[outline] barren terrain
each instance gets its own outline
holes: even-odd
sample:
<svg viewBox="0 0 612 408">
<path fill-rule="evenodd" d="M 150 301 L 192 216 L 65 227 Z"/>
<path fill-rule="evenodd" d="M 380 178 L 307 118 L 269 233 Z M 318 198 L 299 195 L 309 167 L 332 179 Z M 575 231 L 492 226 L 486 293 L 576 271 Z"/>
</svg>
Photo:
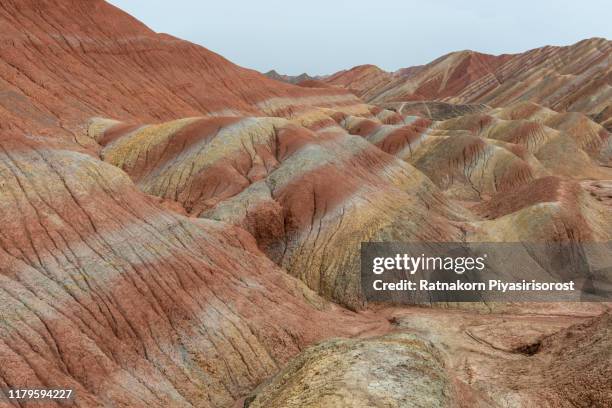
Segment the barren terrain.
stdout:
<svg viewBox="0 0 612 408">
<path fill-rule="evenodd" d="M 449 54 L 426 65 L 388 73 L 374 66 L 360 66 L 319 79 L 289 84 L 236 65 L 205 48 L 152 30 L 103 0 L 4 0 L 0 6 L 0 379 L 0 388 L 73 388 L 74 407 L 604 407 L 612 403 L 612 355 L 610 303 L 489 304 L 408 306 L 369 305 L 360 290 L 359 243 L 369 241 L 469 242 L 610 242 L 612 234 L 612 41 L 594 37 L 566 47 L 545 47 L 513 55 L 492 56 L 466 51 Z M 69 405 L 0 400 L 0 407 L 54 407 Z"/>
</svg>

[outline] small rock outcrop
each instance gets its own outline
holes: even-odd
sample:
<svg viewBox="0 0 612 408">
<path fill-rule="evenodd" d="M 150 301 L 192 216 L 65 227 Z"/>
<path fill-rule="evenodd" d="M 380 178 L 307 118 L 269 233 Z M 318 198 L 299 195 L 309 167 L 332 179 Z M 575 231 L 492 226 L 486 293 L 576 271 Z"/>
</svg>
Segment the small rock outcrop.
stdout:
<svg viewBox="0 0 612 408">
<path fill-rule="evenodd" d="M 440 408 L 453 406 L 453 388 L 445 369 L 440 353 L 432 344 L 412 334 L 398 333 L 374 338 L 350 340 L 330 340 L 309 348 L 293 360 L 277 375 L 256 390 L 255 395 L 247 398 L 244 407 L 253 408 L 320 408 L 359 408 L 374 407 L 397 408 Z"/>
</svg>

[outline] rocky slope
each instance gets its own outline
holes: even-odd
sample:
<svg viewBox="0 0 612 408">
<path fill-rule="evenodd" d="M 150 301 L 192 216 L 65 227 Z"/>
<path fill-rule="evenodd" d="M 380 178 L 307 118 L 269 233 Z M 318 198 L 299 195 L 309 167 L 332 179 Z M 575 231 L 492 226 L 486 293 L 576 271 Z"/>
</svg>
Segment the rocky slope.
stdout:
<svg viewBox="0 0 612 408">
<path fill-rule="evenodd" d="M 390 111 L 374 110 L 366 118 L 326 109 L 291 119 L 241 117 L 191 118 L 155 125 L 129 125 L 96 118 L 90 126 L 90 135 L 102 145 L 101 158 L 127 172 L 142 191 L 179 204 L 188 214 L 228 222 L 247 229 L 267 256 L 321 295 L 356 310 L 365 306 L 360 294 L 359 244 L 365 241 L 567 241 L 608 241 L 612 230 L 609 207 L 586 191 L 575 179 L 609 177 L 610 172 L 598 163 L 610 161 L 610 137 L 607 131 L 581 114 L 565 114 L 513 105 L 508 108 L 436 122 L 421 118 L 404 117 L 399 125 L 382 123 L 394 117 Z"/>
<path fill-rule="evenodd" d="M 448 221 L 462 219 L 461 211 L 453 209 L 430 180 L 408 164 L 378 149 L 362 138 L 349 135 L 329 117 L 330 125 L 314 131 L 281 118 L 233 118 L 192 119 L 152 126 L 141 126 L 134 130 L 122 124 L 112 125 L 107 131 L 95 121 L 92 125 L 93 136 L 103 143 L 111 139 L 101 152 L 103 159 L 126 171 L 143 191 L 161 198 L 177 201 L 192 215 L 224 221 L 246 228 L 257 240 L 260 248 L 273 260 L 321 294 L 353 308 L 361 308 L 358 268 L 360 242 L 392 239 L 450 241 L 461 238 L 461 229 Z M 338 183 L 333 189 L 330 184 L 331 179 Z"/>
<path fill-rule="evenodd" d="M 452 406 L 456 397 L 441 355 L 434 345 L 412 334 L 397 333 L 381 337 L 358 340 L 330 340 L 308 349 L 293 361 L 272 380 L 256 390 L 256 394 L 246 400 L 244 407 L 253 408 L 273 407 L 304 408 L 327 407 L 428 407 L 432 408 Z"/>
<path fill-rule="evenodd" d="M 54 133 L 78 133 L 89 116 L 103 115 L 117 119 L 166 120 L 186 116 L 226 113 L 272 114 L 314 104 L 359 104 L 359 100 L 345 91 L 335 89 L 314 91 L 307 88 L 297 88 L 271 80 L 254 71 L 239 67 L 205 48 L 162 34 L 156 34 L 141 23 L 102 0 L 24 0 L 4 0 L 0 12 L 3 36 L 0 46 L 0 122 L 3 129 L 11 128 L 25 132 Z"/>
<path fill-rule="evenodd" d="M 361 102 L 346 92 L 314 90 L 283 85 L 235 65 L 201 47 L 154 32 L 104 1 L 64 1 L 3 1 L 0 11 L 3 38 L 0 47 L 0 279 L 0 322 L 0 387 L 73 388 L 76 394 L 74 406 L 175 407 L 184 406 L 227 407 L 272 374 L 310 342 L 331 336 L 384 331 L 388 324 L 377 317 L 355 315 L 325 301 L 271 262 L 257 247 L 257 242 L 245 230 L 224 223 L 181 216 L 173 205 L 143 193 L 122 170 L 101 161 L 96 152 L 102 148 L 85 134 L 89 117 L 104 116 L 135 121 L 236 112 L 290 114 L 317 104 L 362 108 Z"/>
<path fill-rule="evenodd" d="M 415 333 L 424 341 L 433 341 L 441 352 L 445 370 L 449 373 L 455 394 L 453 403 L 446 406 L 471 407 L 522 407 L 526 406 L 543 407 L 604 407 L 608 405 L 611 397 L 607 383 L 610 373 L 610 331 L 612 327 L 609 312 L 587 321 L 568 314 L 568 304 L 559 308 L 554 305 L 546 304 L 548 316 L 539 316 L 509 313 L 498 315 L 477 316 L 464 312 L 450 312 L 442 313 L 438 310 L 389 310 L 399 329 Z M 573 314 L 578 311 L 577 305 L 573 305 Z"/>
<path fill-rule="evenodd" d="M 547 318 L 508 314 L 504 316 L 476 316 L 461 312 L 442 312 L 434 310 L 413 309 L 400 311 L 388 310 L 380 313 L 391 313 L 398 327 L 398 333 L 364 340 L 331 340 L 307 349 L 276 376 L 259 387 L 245 400 L 244 407 L 400 407 L 411 408 L 448 407 L 505 407 L 509 406 L 560 407 L 606 407 L 612 397 L 609 385 L 610 369 L 610 331 L 612 327 L 609 313 L 579 324 L 576 318 L 560 316 Z"/>
<path fill-rule="evenodd" d="M 436 100 L 460 104 L 482 103 L 497 107 L 520 101 L 531 101 L 559 111 L 579 111 L 591 116 L 609 128 L 610 104 L 612 97 L 611 77 L 612 57 L 612 44 L 608 39 L 594 38 L 564 47 L 549 46 L 535 49 L 519 54 L 494 56 L 470 51 L 455 52 L 444 56 L 428 64 L 409 71 L 408 75 L 403 75 L 401 70 L 395 73 L 388 73 L 372 66 L 362 66 L 338 73 L 326 79 L 328 83 L 351 90 L 369 102 L 378 103 Z"/>
<path fill-rule="evenodd" d="M 7 137 L 5 133 L 0 141 L 0 180 L 2 185 L 0 251 L 2 326 L 0 333 L 1 379 L 2 387 L 74 388 L 77 395 L 74 406 L 161 406 L 227 406 L 275 371 L 306 344 L 333 333 L 346 334 L 377 327 L 377 322 L 351 315 L 325 302 L 291 278 L 260 253 L 253 238 L 243 230 L 213 221 L 192 219 L 165 210 L 135 188 L 130 179 L 120 170 L 68 145 L 22 137 Z"/>
<path fill-rule="evenodd" d="M 334 77 L 350 90 L 313 80 L 293 87 L 236 65 L 199 46 L 155 32 L 102 0 L 8 0 L 0 8 L 0 221 L 0 388 L 75 388 L 75 407 L 228 407 L 245 402 L 255 407 L 329 406 L 494 406 L 500 400 L 511 406 L 604 404 L 610 399 L 601 386 L 609 369 L 606 358 L 609 318 L 586 322 L 586 318 L 605 312 L 609 305 L 474 305 L 475 312 L 434 309 L 385 309 L 365 303 L 359 287 L 359 246 L 362 241 L 564 241 L 609 241 L 612 228 L 609 194 L 610 134 L 606 128 L 605 91 L 599 76 L 605 61 L 593 49 L 606 50 L 606 44 L 586 42 L 569 54 L 575 60 L 559 78 L 581 78 L 569 105 L 560 104 L 544 85 L 533 84 L 533 101 L 516 102 L 518 89 L 479 86 L 482 96 L 471 100 L 465 90 L 508 68 L 516 56 L 490 57 L 459 53 L 430 65 L 388 75 L 371 67 Z M 374 100 L 388 81 L 418 81 L 435 71 L 418 92 L 439 88 L 444 102 L 404 103 L 403 97 L 368 106 L 357 95 Z M 565 373 L 566 383 L 534 374 L 538 370 Z M 500 372 L 494 367 L 500 355 L 508 366 Z M 525 355 L 536 343 L 542 354 Z M 49 400 L 42 406 L 62 406 Z"/>
<path fill-rule="evenodd" d="M 391 73 L 386 72 L 373 65 L 359 65 L 347 71 L 341 71 L 332 75 L 324 80 L 326 83 L 348 89 L 356 95 L 365 100 L 371 99 L 371 92 L 387 84 L 393 80 L 395 76 Z"/>
</svg>

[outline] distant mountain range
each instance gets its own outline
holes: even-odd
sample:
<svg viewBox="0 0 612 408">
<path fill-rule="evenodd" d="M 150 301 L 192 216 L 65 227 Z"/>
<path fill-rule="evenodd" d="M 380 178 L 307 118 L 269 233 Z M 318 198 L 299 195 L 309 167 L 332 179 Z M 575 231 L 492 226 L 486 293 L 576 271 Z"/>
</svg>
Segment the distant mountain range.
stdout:
<svg viewBox="0 0 612 408">
<path fill-rule="evenodd" d="M 293 84 L 297 84 L 304 81 L 310 80 L 319 79 L 318 77 L 313 77 L 305 73 L 295 76 L 279 74 L 276 70 L 271 70 L 263 74 L 268 77 L 275 80 Z"/>
<path fill-rule="evenodd" d="M 587 114 L 610 131 L 612 127 L 612 42 L 602 38 L 593 38 L 568 46 L 547 46 L 516 54 L 492 55 L 471 51 L 460 51 L 447 54 L 425 65 L 403 68 L 394 72 L 387 72 L 374 65 L 362 65 L 316 79 L 327 84 L 347 89 L 367 102 L 387 106 L 401 102 L 424 101 L 438 101 L 456 104 L 485 104 L 496 107 L 510 103 L 528 100 L 556 110 L 577 110 Z M 307 73 L 296 77 L 284 76 L 278 74 L 278 80 L 295 83 L 308 79 Z"/>
</svg>

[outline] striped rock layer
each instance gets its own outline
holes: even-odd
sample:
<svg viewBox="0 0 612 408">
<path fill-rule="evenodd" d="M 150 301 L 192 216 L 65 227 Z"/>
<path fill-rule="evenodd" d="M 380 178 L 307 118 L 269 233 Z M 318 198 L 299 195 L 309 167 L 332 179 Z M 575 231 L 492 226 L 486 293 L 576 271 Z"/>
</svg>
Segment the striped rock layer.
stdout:
<svg viewBox="0 0 612 408">
<path fill-rule="evenodd" d="M 516 349 L 483 347 L 493 336 L 479 313 L 460 319 L 449 310 L 421 325 L 413 308 L 401 319 L 364 302 L 359 289 L 359 244 L 363 241 L 601 241 L 610 240 L 610 141 L 605 77 L 609 43 L 594 39 L 568 48 L 545 48 L 521 60 L 516 56 L 494 57 L 461 53 L 391 75 L 369 68 L 359 74 L 359 85 L 346 80 L 344 89 L 313 80 L 293 87 L 235 65 L 204 48 L 154 31 L 102 0 L 6 0 L 0 8 L 0 388 L 73 388 L 75 407 L 232 407 L 247 395 L 254 406 L 362 406 L 377 398 L 392 407 L 419 400 L 428 406 L 484 406 L 498 396 L 525 405 L 575 406 L 608 398 L 593 391 L 606 377 L 606 343 L 552 336 L 545 354 L 528 362 L 515 356 Z M 503 394 L 487 373 L 487 357 L 499 352 L 511 363 L 501 376 L 519 375 L 526 363 L 567 374 L 566 383 L 533 378 L 551 397 L 522 391 L 519 383 L 509 383 Z M 558 316 L 600 313 L 605 307 L 564 306 L 546 321 L 558 331 L 574 322 Z M 590 339 L 608 338 L 609 319 L 601 318 L 589 331 Z M 63 406 L 58 401 L 10 406 Z M 435 98 L 443 101 L 415 105 L 403 102 Z M 558 351 L 566 345 L 573 351 L 561 359 Z M 309 344 L 341 336 L 308 350 Z M 357 96 L 381 102 L 370 106 Z M 473 329 L 466 338 L 466 320 Z M 538 326 L 527 319 L 526 328 Z M 596 375 L 585 376 L 589 366 Z"/>
<path fill-rule="evenodd" d="M 518 105 L 510 108 L 463 116 L 438 122 L 416 117 L 402 117 L 402 123 L 384 124 L 397 121 L 394 113 L 373 109 L 365 118 L 323 108 L 316 116 L 285 118 L 226 117 L 185 119 L 154 125 L 130 125 L 99 119 L 92 120 L 89 133 L 101 146 L 101 158 L 127 172 L 142 191 L 179 205 L 192 216 L 228 222 L 248 229 L 265 255 L 320 294 L 353 309 L 363 308 L 359 274 L 359 246 L 364 241 L 438 241 L 609 240 L 612 226 L 607 205 L 580 185 L 580 178 L 609 178 L 609 172 L 599 164 L 610 160 L 610 134 L 582 114 L 560 114 L 541 107 L 537 112 Z"/>
<path fill-rule="evenodd" d="M 369 109 L 351 93 L 335 89 L 324 91 L 276 83 L 251 70 L 244 69 L 203 48 L 169 36 L 156 33 L 104 1 L 49 0 L 2 1 L 0 13 L 0 183 L 0 388 L 74 388 L 76 407 L 228 407 L 274 373 L 306 345 L 329 336 L 351 336 L 364 332 L 384 331 L 388 324 L 377 317 L 357 315 L 325 301 L 268 259 L 248 232 L 231 224 L 181 215 L 179 205 L 143 193 L 123 171 L 99 159 L 99 145 L 86 135 L 87 119 L 96 115 L 131 121 L 157 121 L 183 117 L 235 113 L 289 116 L 317 107 L 338 106 L 356 115 Z M 41 406 L 60 406 L 60 402 L 46 401 Z"/>
<path fill-rule="evenodd" d="M 461 212 L 452 208 L 432 182 L 409 164 L 382 151 L 360 137 L 350 135 L 329 118 L 330 126 L 314 131 L 281 118 L 194 118 L 157 125 L 133 126 L 115 124 L 102 132 L 97 120 L 91 126 L 94 138 L 107 143 L 100 151 L 103 159 L 127 172 L 143 192 L 177 202 L 191 215 L 225 221 L 245 228 L 257 239 L 259 246 L 271 259 L 320 293 L 353 308 L 362 307 L 358 273 L 360 241 L 413 240 L 446 241 L 461 238 L 461 230 L 448 220 L 462 220 Z"/>
<path fill-rule="evenodd" d="M 254 71 L 239 67 L 207 49 L 165 34 L 157 34 L 135 19 L 102 0 L 6 0 L 0 8 L 0 24 L 3 28 L 0 49 L 0 128 L 57 135 L 66 134 L 70 138 L 78 137 L 87 118 L 93 116 L 149 121 L 167 120 L 187 116 L 241 113 L 255 115 L 287 114 L 312 105 L 360 105 L 361 101 L 346 91 L 339 89 L 322 90 L 297 87 L 272 80 Z"/>
<path fill-rule="evenodd" d="M 312 341 L 331 335 L 347 335 L 384 326 L 374 320 L 353 315 L 325 302 L 273 264 L 257 248 L 256 242 L 246 231 L 220 222 L 186 217 L 168 211 L 138 191 L 124 172 L 68 145 L 43 143 L 35 139 L 3 137 L 0 143 L 0 182 L 2 186 L 0 248 L 0 319 L 0 385 L 4 388 L 73 388 L 77 395 L 74 406 L 177 407 L 208 407 L 227 406 L 278 370 L 290 357 Z"/>
<path fill-rule="evenodd" d="M 612 66 L 612 44 L 608 39 L 594 38 L 564 47 L 542 47 L 518 54 L 493 56 L 470 51 L 464 51 L 447 54 L 426 65 L 389 73 L 372 66 L 359 66 L 347 71 L 342 71 L 326 79 L 327 83 L 351 90 L 369 102 L 380 104 L 385 103 L 436 100 L 459 104 L 471 104 L 482 103 L 495 107 L 500 107 L 517 101 L 531 101 L 558 111 L 573 111 L 582 112 L 596 118 L 597 122 L 610 128 L 612 89 L 610 81 Z"/>
</svg>

